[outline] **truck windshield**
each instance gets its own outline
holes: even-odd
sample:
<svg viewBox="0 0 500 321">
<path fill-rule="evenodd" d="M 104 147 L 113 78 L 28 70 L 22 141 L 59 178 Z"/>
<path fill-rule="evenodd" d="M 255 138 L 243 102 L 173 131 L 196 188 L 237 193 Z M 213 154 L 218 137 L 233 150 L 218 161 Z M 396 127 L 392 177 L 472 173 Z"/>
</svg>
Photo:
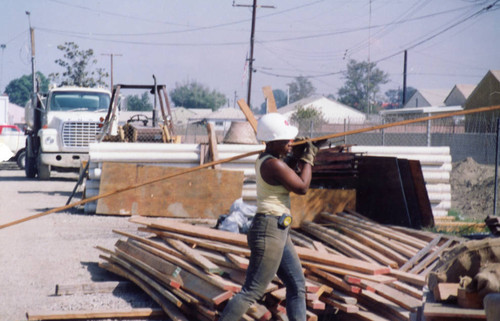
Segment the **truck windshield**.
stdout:
<svg viewBox="0 0 500 321">
<path fill-rule="evenodd" d="M 64 92 L 53 92 L 50 101 L 50 110 L 55 111 L 88 111 L 107 110 L 109 105 L 110 99 L 109 95 L 105 93 L 93 92 L 76 92 L 66 91 Z"/>
</svg>

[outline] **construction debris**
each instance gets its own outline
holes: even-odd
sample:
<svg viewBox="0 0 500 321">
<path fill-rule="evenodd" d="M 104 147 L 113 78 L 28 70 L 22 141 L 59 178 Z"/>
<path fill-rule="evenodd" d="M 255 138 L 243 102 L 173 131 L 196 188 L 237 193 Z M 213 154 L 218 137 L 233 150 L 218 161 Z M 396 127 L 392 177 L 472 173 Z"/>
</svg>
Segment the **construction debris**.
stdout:
<svg viewBox="0 0 500 321">
<path fill-rule="evenodd" d="M 420 231 L 382 225 L 368 219 L 353 211 L 346 211 L 336 215 L 324 212 L 314 222 L 304 221 L 301 228 L 292 232 L 292 239 L 301 241 L 296 247 L 304 269 L 307 281 L 307 296 L 308 320 L 317 320 L 322 314 L 337 313 L 354 319 L 373 320 L 408 320 L 420 310 L 424 303 L 424 289 L 426 276 L 437 263 L 439 254 L 459 243 L 461 239 Z M 172 320 L 216 320 L 226 303 L 243 285 L 250 252 L 247 246 L 246 235 L 217 230 L 205 225 L 194 225 L 166 218 L 150 218 L 134 216 L 131 221 L 141 225 L 136 234 L 114 231 L 127 238 L 117 242 L 113 250 L 103 249 L 101 267 L 128 279 L 149 294 Z M 286 314 L 285 289 L 279 279 L 275 279 L 268 287 L 265 297 L 247 312 L 244 320 L 283 320 Z M 348 237 L 338 237 L 349 230 Z"/>
</svg>

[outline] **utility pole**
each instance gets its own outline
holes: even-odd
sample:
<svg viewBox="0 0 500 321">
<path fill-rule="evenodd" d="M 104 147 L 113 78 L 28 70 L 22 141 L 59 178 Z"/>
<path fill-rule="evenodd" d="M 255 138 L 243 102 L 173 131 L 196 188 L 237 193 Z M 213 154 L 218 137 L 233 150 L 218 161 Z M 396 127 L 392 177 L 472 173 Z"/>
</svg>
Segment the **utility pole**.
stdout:
<svg viewBox="0 0 500 321">
<path fill-rule="evenodd" d="M 31 25 L 30 15 L 30 11 L 25 11 L 25 12 L 28 17 L 30 33 L 31 53 L 32 75 L 32 102 L 33 110 L 35 110 L 37 103 L 37 95 L 36 84 L 35 63 L 35 38 L 34 30 Z"/>
<path fill-rule="evenodd" d="M 253 69 L 253 65 L 254 57 L 253 59 L 254 47 L 254 42 L 255 26 L 256 16 L 257 0 L 253 0 L 252 11 L 252 23 L 251 27 L 250 46 L 249 69 L 248 87 L 247 92 L 247 102 L 248 106 L 251 106 L 251 90 Z M 233 0 L 233 6 L 238 7 L 250 7 L 250 5 L 243 5 L 235 4 Z M 276 8 L 273 6 L 260 6 L 258 7 L 267 8 Z"/>
<path fill-rule="evenodd" d="M 407 87 L 406 83 L 407 79 L 407 50 L 405 50 L 404 53 L 404 72 L 403 77 L 404 75 L 403 82 L 403 88 L 402 107 L 403 107 L 406 101 L 406 91 Z"/>
<path fill-rule="evenodd" d="M 108 54 L 102 54 L 100 55 L 106 56 L 110 56 L 111 63 L 110 79 L 110 89 L 112 92 L 113 88 L 113 57 L 116 56 L 122 56 L 122 54 L 116 54 L 110 53 Z"/>
<path fill-rule="evenodd" d="M 3 67 L 4 51 L 6 47 L 6 44 L 0 44 L 0 47 L 2 51 L 1 53 L 0 70 L 0 93 L 2 93 L 3 77 Z"/>
</svg>

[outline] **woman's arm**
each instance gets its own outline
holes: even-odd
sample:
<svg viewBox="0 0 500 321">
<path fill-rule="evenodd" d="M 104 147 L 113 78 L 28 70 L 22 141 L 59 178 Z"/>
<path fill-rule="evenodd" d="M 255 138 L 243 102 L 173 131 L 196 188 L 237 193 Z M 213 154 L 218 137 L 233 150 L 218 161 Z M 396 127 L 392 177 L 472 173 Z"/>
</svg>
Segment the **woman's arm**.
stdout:
<svg viewBox="0 0 500 321">
<path fill-rule="evenodd" d="M 265 182 L 271 185 L 283 185 L 288 190 L 297 194 L 305 195 L 310 185 L 312 174 L 312 166 L 309 164 L 299 160 L 299 166 L 303 166 L 299 176 L 284 162 L 275 158 L 267 159 L 261 166 L 260 171 Z"/>
</svg>

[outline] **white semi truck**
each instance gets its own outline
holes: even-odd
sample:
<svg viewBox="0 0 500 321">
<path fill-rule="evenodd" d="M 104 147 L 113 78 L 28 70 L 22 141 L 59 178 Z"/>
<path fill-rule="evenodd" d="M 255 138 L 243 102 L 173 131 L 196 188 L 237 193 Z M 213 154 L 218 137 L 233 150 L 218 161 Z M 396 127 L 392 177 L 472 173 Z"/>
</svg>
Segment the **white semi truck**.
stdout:
<svg viewBox="0 0 500 321">
<path fill-rule="evenodd" d="M 80 167 L 82 161 L 88 160 L 89 143 L 95 142 L 103 124 L 104 119 L 108 111 L 111 95 L 109 91 L 104 89 L 73 87 L 61 87 L 51 89 L 45 97 L 38 97 L 35 109 L 29 101 L 25 109 L 25 117 L 28 128 L 26 143 L 26 154 L 25 173 L 28 178 L 37 177 L 42 180 L 48 180 L 52 170 L 61 171 L 77 171 Z"/>
</svg>

